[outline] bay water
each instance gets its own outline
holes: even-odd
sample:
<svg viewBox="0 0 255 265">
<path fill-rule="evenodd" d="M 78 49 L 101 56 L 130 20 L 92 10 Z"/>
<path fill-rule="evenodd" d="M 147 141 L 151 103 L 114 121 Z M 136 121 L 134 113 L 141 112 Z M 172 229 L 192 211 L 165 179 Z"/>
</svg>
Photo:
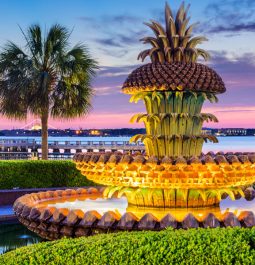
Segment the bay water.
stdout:
<svg viewBox="0 0 255 265">
<path fill-rule="evenodd" d="M 255 136 L 218 136 L 219 143 L 213 143 L 209 142 L 204 144 L 203 148 L 203 152 L 206 153 L 210 151 L 216 152 L 220 151 L 227 152 L 255 152 Z M 56 137 L 50 136 L 48 141 L 58 141 L 62 143 L 66 141 L 92 141 L 96 144 L 100 141 L 105 141 L 107 142 L 114 141 L 118 142 L 129 141 L 130 137 L 125 136 L 113 137 L 80 137 L 76 136 L 70 137 Z M 3 139 L 33 139 L 38 142 L 42 141 L 40 137 L 25 137 L 17 136 L 19 137 L 4 136 L 0 136 L 0 140 Z"/>
</svg>

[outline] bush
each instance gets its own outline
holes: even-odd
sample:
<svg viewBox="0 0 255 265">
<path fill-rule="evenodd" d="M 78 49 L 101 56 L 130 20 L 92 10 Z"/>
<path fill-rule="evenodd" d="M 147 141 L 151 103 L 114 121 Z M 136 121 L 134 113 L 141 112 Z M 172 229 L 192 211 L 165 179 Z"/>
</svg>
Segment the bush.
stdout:
<svg viewBox="0 0 255 265">
<path fill-rule="evenodd" d="M 70 161 L 0 161 L 0 189 L 12 189 L 13 187 L 26 188 L 37 188 L 60 187 L 72 187 L 94 185 L 91 181 L 87 180 L 76 168 L 74 163 Z"/>
<path fill-rule="evenodd" d="M 41 264 L 66 264 L 70 265 L 75 264 L 145 264 L 202 264 L 225 264 L 255 264 L 255 229 L 233 228 L 218 228 L 216 229 L 165 230 L 160 232 L 131 232 L 108 234 L 103 234 L 90 237 L 84 237 L 76 239 L 63 239 L 51 242 L 41 243 L 26 247 L 23 247 L 0 256 L 0 264 L 10 265 L 13 264 L 19 265 L 32 264 L 40 265 Z"/>
</svg>

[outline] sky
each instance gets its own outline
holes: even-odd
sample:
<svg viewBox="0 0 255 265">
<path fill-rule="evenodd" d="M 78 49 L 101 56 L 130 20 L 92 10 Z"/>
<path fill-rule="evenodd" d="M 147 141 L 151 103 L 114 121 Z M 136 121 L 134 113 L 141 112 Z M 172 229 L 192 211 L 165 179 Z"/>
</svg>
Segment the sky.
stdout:
<svg viewBox="0 0 255 265">
<path fill-rule="evenodd" d="M 94 109 L 85 117 L 69 120 L 50 120 L 50 128 L 110 128 L 143 127 L 143 124 L 130 124 L 129 120 L 133 114 L 145 112 L 143 103 L 129 103 L 129 96 L 121 93 L 121 87 L 130 72 L 143 63 L 136 58 L 140 51 L 148 48 L 138 40 L 152 34 L 143 23 L 152 19 L 162 22 L 164 21 L 164 12 L 165 0 L 21 0 L 0 0 L 0 50 L 9 39 L 20 46 L 24 46 L 24 40 L 20 31 L 19 26 L 24 30 L 32 24 L 38 23 L 44 28 L 48 28 L 55 23 L 60 23 L 73 31 L 70 38 L 71 44 L 84 43 L 88 48 L 91 55 L 98 61 L 100 68 L 93 82 L 95 93 L 92 103 Z M 191 0 L 185 2 L 191 4 L 190 13 L 192 22 L 200 22 L 195 31 L 195 35 L 204 35 L 210 40 L 200 46 L 210 52 L 212 59 L 206 64 L 216 70 L 225 82 L 227 92 L 219 96 L 219 104 L 206 103 L 203 108 L 203 112 L 209 112 L 214 114 L 219 118 L 219 123 L 204 124 L 205 127 L 223 128 L 224 127 L 255 128 L 255 0 Z M 0 129 L 22 128 L 36 118 L 31 116 L 23 121 L 10 120 L 0 116 Z M 178 0 L 169 0 L 168 3 L 175 12 L 182 2 Z"/>
</svg>

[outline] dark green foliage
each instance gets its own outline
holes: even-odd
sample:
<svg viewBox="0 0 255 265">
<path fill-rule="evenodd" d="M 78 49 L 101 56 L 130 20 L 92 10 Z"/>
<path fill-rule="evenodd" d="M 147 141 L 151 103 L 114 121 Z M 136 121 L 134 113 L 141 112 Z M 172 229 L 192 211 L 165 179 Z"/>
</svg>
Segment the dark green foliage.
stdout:
<svg viewBox="0 0 255 265">
<path fill-rule="evenodd" d="M 15 250 L 0 256 L 0 264 L 10 265 L 12 264 L 19 265 L 34 264 L 38 265 L 43 264 L 66 264 L 70 265 L 75 264 L 133 264 L 183 264 L 200 265 L 210 264 L 214 265 L 219 264 L 255 264 L 255 229 L 227 228 L 221 228 L 217 229 L 201 229 L 179 230 L 167 230 L 160 232 L 141 232 L 106 234 L 75 239 L 64 239 L 51 242 L 41 243 Z"/>
<path fill-rule="evenodd" d="M 81 175 L 80 171 L 77 170 L 74 163 L 70 161 L 0 161 L 0 189 L 12 189 L 13 187 L 26 188 L 37 188 L 60 187 L 72 187 L 93 185 L 93 183 Z"/>
</svg>

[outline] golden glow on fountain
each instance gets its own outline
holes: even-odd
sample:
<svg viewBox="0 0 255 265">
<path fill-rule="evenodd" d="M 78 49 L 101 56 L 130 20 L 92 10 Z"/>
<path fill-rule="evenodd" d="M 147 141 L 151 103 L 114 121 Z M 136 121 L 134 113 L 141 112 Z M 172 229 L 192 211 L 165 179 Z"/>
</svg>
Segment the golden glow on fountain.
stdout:
<svg viewBox="0 0 255 265">
<path fill-rule="evenodd" d="M 255 164 L 250 163 L 234 165 L 226 164 L 213 164 L 199 165 L 195 164 L 191 165 L 184 164 L 176 165 L 166 165 L 168 164 L 153 165 L 133 163 L 126 165 L 122 163 L 115 164 L 107 163 L 90 163 L 78 162 L 77 167 L 87 178 L 99 184 L 110 186 L 141 188 L 151 188 L 156 189 L 160 188 L 167 189 L 219 189 L 232 188 L 242 186 L 252 185 L 254 183 L 255 169 Z"/>
<path fill-rule="evenodd" d="M 231 164 L 225 159 L 225 156 L 219 155 L 214 158 L 207 156 L 201 159 L 192 159 L 186 162 L 184 158 L 179 158 L 171 163 L 169 158 L 164 158 L 160 161 L 153 161 L 152 157 L 147 159 L 141 155 L 133 156 L 128 155 L 92 154 L 88 153 L 76 156 L 76 165 L 83 175 L 96 183 L 109 186 L 104 190 L 104 195 L 109 198 L 116 194 L 119 197 L 125 195 L 130 205 L 134 205 L 148 207 L 200 207 L 217 205 L 223 195 L 228 195 L 233 200 L 238 196 L 244 196 L 242 188 L 253 184 L 255 177 L 255 164 L 250 161 L 254 161 L 254 155 L 246 156 L 240 156 L 240 159 L 248 158 L 246 162 L 237 162 L 237 158 L 237 156 L 229 156 L 228 159 L 232 158 L 232 161 L 236 161 Z M 220 160 L 224 162 L 219 163 Z"/>
</svg>

